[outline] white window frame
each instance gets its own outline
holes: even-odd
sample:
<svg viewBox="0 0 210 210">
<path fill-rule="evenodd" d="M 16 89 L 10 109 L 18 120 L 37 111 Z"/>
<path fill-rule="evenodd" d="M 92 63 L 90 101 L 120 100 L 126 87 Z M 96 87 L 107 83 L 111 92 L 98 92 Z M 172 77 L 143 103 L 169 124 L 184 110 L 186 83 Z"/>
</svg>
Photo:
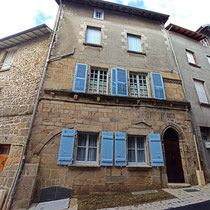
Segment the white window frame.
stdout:
<svg viewBox="0 0 210 210">
<path fill-rule="evenodd" d="M 104 11 L 99 9 L 94 9 L 93 18 L 95 19 L 104 20 Z M 97 17 L 97 13 L 101 13 L 101 17 Z"/>
<path fill-rule="evenodd" d="M 85 40 L 85 44 L 93 45 L 97 45 L 95 46 L 100 45 L 101 45 L 101 38 L 102 40 L 101 33 L 101 28 L 99 27 L 92 26 L 88 25 L 86 28 Z M 95 43 L 88 41 L 87 37 L 88 35 L 88 30 L 90 30 L 93 29 L 100 31 L 100 38 L 99 43 Z"/>
<path fill-rule="evenodd" d="M 98 94 L 107 95 L 108 93 L 108 79 L 109 81 L 108 76 L 108 69 L 104 69 L 95 67 L 91 67 L 90 69 L 89 80 L 88 87 L 88 91 L 89 93 Z M 99 93 L 99 89 L 100 81 L 99 83 L 100 79 L 100 74 L 98 73 L 97 78 L 97 92 L 92 92 L 90 91 L 90 87 L 91 81 L 90 83 L 91 79 L 91 70 L 93 70 L 91 69 L 98 70 L 99 73 L 101 71 L 106 71 L 107 74 L 106 75 L 107 80 L 106 83 L 106 93 Z"/>
<path fill-rule="evenodd" d="M 147 149 L 146 140 L 146 136 L 130 135 L 128 135 L 128 140 L 129 142 L 129 137 L 134 137 L 135 139 L 135 162 L 129 162 L 129 156 L 128 159 L 128 166 L 148 166 L 147 157 L 147 151 L 146 147 Z M 143 137 L 144 139 L 144 144 L 145 158 L 145 162 L 137 162 L 137 151 L 141 149 L 137 149 L 137 138 L 139 137 Z M 128 149 L 129 151 L 129 147 L 128 145 Z"/>
<path fill-rule="evenodd" d="M 6 51 L 6 54 L 4 58 L 3 63 L 1 67 L 1 69 L 2 71 L 7 70 L 11 68 L 13 63 L 16 50 L 10 50 Z"/>
<path fill-rule="evenodd" d="M 127 33 L 127 51 L 130 52 L 142 53 L 142 40 L 140 35 L 133 34 L 129 33 Z M 135 37 L 139 39 L 140 41 L 140 50 L 139 51 L 134 49 L 131 49 L 129 45 L 129 40 L 128 42 L 129 37 Z"/>
<path fill-rule="evenodd" d="M 209 102 L 207 94 L 205 88 L 204 81 L 202 81 L 194 79 L 194 83 L 197 95 L 200 103 L 208 104 Z M 203 101 L 203 95 L 204 97 L 205 95 L 204 99 L 205 98 Z M 201 87 L 203 88 L 200 88 Z"/>
<path fill-rule="evenodd" d="M 90 132 L 78 132 L 77 135 L 77 143 L 75 155 L 75 164 L 78 165 L 98 165 L 98 160 L 99 144 L 99 135 L 98 133 Z M 96 156 L 96 161 L 89 161 L 87 160 L 88 156 L 88 152 L 89 136 L 91 134 L 97 135 L 97 141 Z M 85 161 L 81 161 L 77 160 L 78 145 L 79 137 L 80 134 L 88 135 L 86 137 L 86 142 L 85 149 L 86 147 Z"/>
<path fill-rule="evenodd" d="M 186 52 L 187 58 L 189 63 L 192 64 L 197 65 L 197 64 L 194 52 L 190 51 L 191 50 L 186 50 Z"/>
<path fill-rule="evenodd" d="M 129 73 L 129 77 L 130 79 L 131 74 L 134 75 L 138 76 L 137 77 L 137 88 L 138 96 L 137 97 L 142 98 L 149 98 L 150 96 L 149 92 L 148 79 L 147 74 L 143 73 L 137 73 L 131 72 Z M 145 97 L 140 95 L 141 90 L 140 92 L 140 90 L 139 77 L 140 76 L 145 76 L 146 78 L 146 80 L 147 94 L 149 96 Z M 129 80 L 130 90 L 130 95 L 131 97 L 135 97 L 137 96 L 131 95 L 131 84 L 130 80 Z"/>
</svg>

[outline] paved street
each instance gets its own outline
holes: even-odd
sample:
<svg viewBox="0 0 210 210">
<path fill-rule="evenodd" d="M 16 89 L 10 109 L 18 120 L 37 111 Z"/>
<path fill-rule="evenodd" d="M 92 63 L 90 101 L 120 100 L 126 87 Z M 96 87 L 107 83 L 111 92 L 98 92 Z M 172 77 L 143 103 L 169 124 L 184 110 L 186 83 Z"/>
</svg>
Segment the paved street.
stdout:
<svg viewBox="0 0 210 210">
<path fill-rule="evenodd" d="M 163 189 L 167 192 L 172 194 L 178 198 L 173 199 L 155 202 L 138 205 L 132 206 L 128 206 L 111 208 L 105 209 L 108 210 L 161 210 L 165 209 L 190 210 L 200 209 L 201 210 L 210 210 L 210 184 L 207 185 L 203 187 L 195 186 L 194 186 L 190 188 L 176 189 Z M 185 190 L 189 191 L 191 192 L 186 192 Z M 184 207 L 182 208 L 176 208 L 178 207 Z M 193 205 L 191 204 L 197 204 L 195 205 L 191 206 Z"/>
</svg>

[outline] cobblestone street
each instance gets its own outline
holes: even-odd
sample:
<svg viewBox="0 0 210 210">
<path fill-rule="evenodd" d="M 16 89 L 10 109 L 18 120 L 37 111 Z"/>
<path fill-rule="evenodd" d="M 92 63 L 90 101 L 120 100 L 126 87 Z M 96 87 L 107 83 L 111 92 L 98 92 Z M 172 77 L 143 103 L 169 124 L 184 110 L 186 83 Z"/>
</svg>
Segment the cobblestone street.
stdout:
<svg viewBox="0 0 210 210">
<path fill-rule="evenodd" d="M 190 188 L 176 189 L 163 189 L 167 192 L 177 197 L 178 198 L 173 199 L 155 202 L 143 204 L 132 206 L 127 206 L 111 208 L 105 209 L 108 210 L 149 210 L 147 209 L 154 210 L 159 210 L 168 209 L 185 206 L 188 205 L 202 202 L 210 200 L 210 184 L 208 184 L 203 187 L 195 186 L 194 186 Z M 184 191 L 186 190 L 190 190 L 188 192 Z"/>
</svg>

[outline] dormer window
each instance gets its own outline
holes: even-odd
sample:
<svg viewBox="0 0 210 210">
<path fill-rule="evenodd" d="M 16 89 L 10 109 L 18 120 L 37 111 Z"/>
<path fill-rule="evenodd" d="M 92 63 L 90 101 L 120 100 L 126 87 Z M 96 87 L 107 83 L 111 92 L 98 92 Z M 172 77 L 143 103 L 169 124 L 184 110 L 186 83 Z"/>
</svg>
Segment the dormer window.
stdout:
<svg viewBox="0 0 210 210">
<path fill-rule="evenodd" d="M 104 11 L 103 10 L 95 9 L 94 8 L 94 13 L 93 17 L 96 19 L 104 20 Z"/>
</svg>

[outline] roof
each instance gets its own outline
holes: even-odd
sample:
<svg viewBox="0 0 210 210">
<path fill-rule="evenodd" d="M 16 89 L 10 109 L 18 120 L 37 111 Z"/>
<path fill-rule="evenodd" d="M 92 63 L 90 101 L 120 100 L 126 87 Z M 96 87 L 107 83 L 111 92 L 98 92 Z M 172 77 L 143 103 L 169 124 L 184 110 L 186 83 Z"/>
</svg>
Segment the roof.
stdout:
<svg viewBox="0 0 210 210">
<path fill-rule="evenodd" d="M 44 24 L 37 26 L 27 30 L 14 34 L 4 38 L 0 39 L 0 49 L 2 49 L 10 47 L 15 46 L 22 43 L 32 39 L 40 37 L 46 34 L 51 33 L 52 30 L 46 25 Z"/>
<path fill-rule="evenodd" d="M 64 1 L 69 2 L 73 2 L 78 4 L 94 6 L 95 7 L 101 8 L 109 10 L 121 12 L 125 13 L 139 16 L 150 19 L 154 20 L 159 21 L 162 23 L 164 23 L 168 20 L 169 16 L 169 15 L 164 14 L 151 11 L 137 8 L 123 5 L 109 2 L 104 1 L 100 0 L 63 0 L 64 3 Z M 60 4 L 60 1 L 58 0 L 54 0 L 59 4 Z"/>
<path fill-rule="evenodd" d="M 204 34 L 210 38 L 210 24 L 207 24 L 203 25 L 198 29 L 197 30 L 196 32 Z"/>
<path fill-rule="evenodd" d="M 197 41 L 199 41 L 205 38 L 207 37 L 203 34 L 189 30 L 190 29 L 186 29 L 182 27 L 172 24 L 169 24 L 166 28 L 167 30 L 176 32 L 193 39 Z"/>
</svg>

